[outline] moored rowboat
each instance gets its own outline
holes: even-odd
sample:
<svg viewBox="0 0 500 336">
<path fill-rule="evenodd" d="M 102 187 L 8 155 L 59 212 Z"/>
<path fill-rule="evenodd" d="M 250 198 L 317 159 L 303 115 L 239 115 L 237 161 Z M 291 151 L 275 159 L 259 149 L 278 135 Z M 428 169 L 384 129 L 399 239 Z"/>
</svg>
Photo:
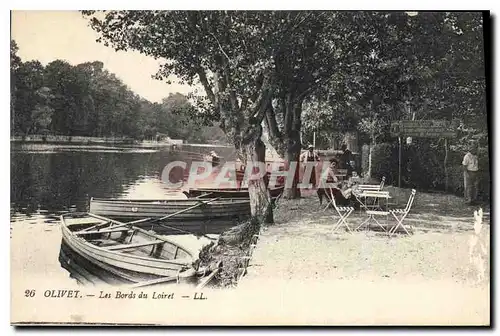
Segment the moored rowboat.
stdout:
<svg viewBox="0 0 500 336">
<path fill-rule="evenodd" d="M 71 213 L 61 215 L 61 226 L 63 242 L 74 252 L 91 263 L 111 273 L 115 276 L 128 282 L 147 281 L 161 278 L 173 281 L 178 277 L 192 278 L 197 274 L 192 267 L 194 257 L 192 252 L 176 243 L 166 238 L 126 223 L 117 224 L 117 222 L 87 213 Z"/>
<path fill-rule="evenodd" d="M 193 197 L 202 198 L 220 197 L 224 199 L 227 198 L 249 198 L 249 193 L 248 188 L 227 188 L 223 189 L 209 188 L 194 188 L 182 192 L 187 196 L 191 198 Z M 280 196 L 283 192 L 284 186 L 273 188 L 274 189 L 269 189 L 271 198 L 276 198 Z"/>
<path fill-rule="evenodd" d="M 209 202 L 201 199 L 176 199 L 154 200 L 141 200 L 137 199 L 133 200 L 105 198 L 107 199 L 92 198 L 90 201 L 90 213 L 107 217 L 126 219 L 137 218 L 159 218 L 176 213 L 187 208 L 192 207 L 193 209 L 176 215 L 173 219 L 177 223 L 184 221 L 202 221 L 216 219 L 243 219 L 250 216 L 250 201 L 247 199 L 222 199 Z"/>
</svg>

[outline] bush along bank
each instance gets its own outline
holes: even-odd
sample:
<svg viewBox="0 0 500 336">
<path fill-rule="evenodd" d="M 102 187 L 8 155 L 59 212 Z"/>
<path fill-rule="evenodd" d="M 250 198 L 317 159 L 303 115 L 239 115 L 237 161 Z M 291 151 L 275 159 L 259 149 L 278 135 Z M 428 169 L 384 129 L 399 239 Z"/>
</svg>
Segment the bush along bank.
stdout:
<svg viewBox="0 0 500 336">
<path fill-rule="evenodd" d="M 415 188 L 421 191 L 445 191 L 460 196 L 464 195 L 462 161 L 465 151 L 449 150 L 446 167 L 448 174 L 448 189 L 446 190 L 444 161 L 445 153 L 442 142 L 439 146 L 434 142 L 424 140 L 414 141 L 411 145 L 406 144 L 402 145 L 401 176 L 401 187 L 408 188 Z M 398 144 L 381 143 L 373 146 L 372 151 L 372 162 L 371 177 L 380 180 L 384 175 L 388 184 L 397 185 L 398 181 L 398 167 L 399 163 L 398 156 Z M 490 173 L 489 152 L 487 148 L 482 148 L 478 154 L 479 164 L 479 198 L 484 201 L 490 201 Z M 362 152 L 362 168 L 364 174 L 368 171 L 368 164 L 369 146 L 364 144 Z"/>
</svg>

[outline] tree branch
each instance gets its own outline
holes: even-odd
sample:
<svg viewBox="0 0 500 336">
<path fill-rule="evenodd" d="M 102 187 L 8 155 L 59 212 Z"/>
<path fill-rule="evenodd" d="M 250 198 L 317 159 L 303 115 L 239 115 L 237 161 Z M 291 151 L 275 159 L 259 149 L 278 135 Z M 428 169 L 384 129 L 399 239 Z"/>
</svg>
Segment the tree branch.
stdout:
<svg viewBox="0 0 500 336">
<path fill-rule="evenodd" d="M 215 107 L 216 105 L 216 98 L 206 76 L 206 74 L 204 70 L 200 67 L 199 67 L 197 71 L 200 81 L 204 88 L 209 99 L 212 103 Z"/>
<path fill-rule="evenodd" d="M 259 90 L 260 91 L 258 96 L 251 108 L 252 116 L 254 118 L 256 118 L 259 123 L 263 120 L 267 109 L 267 105 L 271 99 L 272 94 L 271 85 L 271 75 L 269 69 L 264 74 L 262 83 Z"/>
<path fill-rule="evenodd" d="M 228 62 L 228 66 L 231 62 L 231 59 L 229 57 L 223 49 L 222 46 L 217 38 L 214 33 L 209 33 L 213 36 L 217 43 L 220 50 L 227 59 L 229 63 Z"/>
<path fill-rule="evenodd" d="M 237 98 L 235 90 L 232 87 L 230 76 L 230 74 L 227 68 L 224 70 L 224 74 L 226 85 L 226 89 L 230 90 L 229 91 L 229 98 L 231 106 L 232 109 L 236 112 L 240 111 L 240 107 Z"/>
<path fill-rule="evenodd" d="M 291 111 L 291 107 L 293 103 L 291 98 L 291 94 L 289 92 L 286 96 L 286 100 L 282 98 L 282 102 L 284 118 L 284 130 L 285 134 L 289 134 L 289 133 L 292 128 L 293 118 L 293 114 Z"/>
<path fill-rule="evenodd" d="M 303 91 L 295 97 L 294 102 L 298 101 L 299 100 L 303 100 L 308 97 L 307 96 L 311 94 L 322 85 L 331 79 L 335 74 L 336 73 L 334 73 L 329 76 L 325 78 L 319 78 L 317 79 Z"/>
<path fill-rule="evenodd" d="M 240 110 L 243 111 L 247 108 L 249 100 L 248 96 L 244 96 L 246 97 L 243 97 L 240 105 Z"/>
<path fill-rule="evenodd" d="M 278 126 L 274 109 L 272 105 L 272 101 L 270 100 L 268 104 L 268 106 L 266 110 L 266 124 L 269 130 L 270 134 L 270 136 L 280 140 L 282 139 L 282 134 Z"/>
</svg>

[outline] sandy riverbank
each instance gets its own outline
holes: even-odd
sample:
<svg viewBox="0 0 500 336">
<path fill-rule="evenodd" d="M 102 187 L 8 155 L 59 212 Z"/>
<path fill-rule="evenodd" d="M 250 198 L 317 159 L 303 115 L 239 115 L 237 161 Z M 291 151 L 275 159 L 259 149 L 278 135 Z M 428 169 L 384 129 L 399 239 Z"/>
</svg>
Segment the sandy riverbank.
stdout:
<svg viewBox="0 0 500 336">
<path fill-rule="evenodd" d="M 434 203 L 429 204 L 427 194 L 416 200 L 414 214 L 409 217 L 415 227 L 415 235 L 391 238 L 372 232 L 359 232 L 351 235 L 343 231 L 332 232 L 333 225 L 337 219 L 333 211 L 319 212 L 321 208 L 316 198 L 311 196 L 299 200 L 283 201 L 275 214 L 276 224 L 263 229 L 245 276 L 240 280 L 237 290 L 245 293 L 264 289 L 268 292 L 266 301 L 268 306 L 277 305 L 270 315 L 262 315 L 260 319 L 271 319 L 277 323 L 288 321 L 293 324 L 378 324 L 489 325 L 489 255 L 487 255 L 486 281 L 477 284 L 477 270 L 469 258 L 469 242 L 473 233 L 473 208 L 463 209 L 459 200 L 447 195 L 433 196 Z M 432 213 L 427 207 L 442 209 L 439 202 L 447 202 L 449 213 Z M 489 226 L 487 220 L 481 236 L 489 251 Z M 353 214 L 351 224 L 362 220 L 363 214 Z M 460 208 L 453 212 L 453 204 Z"/>
<path fill-rule="evenodd" d="M 416 206 L 409 218 L 417 228 L 411 237 L 400 236 L 391 239 L 373 232 L 361 232 L 351 235 L 341 231 L 333 233 L 332 228 L 336 218 L 330 209 L 323 213 L 315 196 L 280 202 L 275 214 L 276 224 L 263 229 L 245 276 L 241 278 L 236 288 L 226 289 L 205 288 L 204 295 L 210 298 L 202 304 L 191 304 L 187 301 L 158 302 L 149 300 L 124 302 L 114 300 L 105 302 L 107 311 L 115 311 L 119 313 L 104 317 L 92 308 L 97 303 L 91 300 L 81 301 L 51 301 L 51 310 L 40 309 L 48 304 L 43 296 L 32 299 L 24 297 L 24 290 L 31 288 L 81 288 L 58 263 L 60 231 L 58 222 L 47 222 L 43 216 L 11 223 L 11 252 L 12 308 L 16 313 L 13 319 L 19 321 L 135 322 L 158 323 L 185 323 L 199 325 L 227 324 L 232 325 L 469 325 L 489 325 L 489 266 L 486 271 L 487 281 L 475 284 L 477 270 L 469 260 L 469 240 L 473 233 L 472 208 L 463 208 L 459 199 L 422 195 L 416 201 Z M 484 242 L 489 243 L 489 226 L 487 220 L 481 236 Z M 360 220 L 364 215 L 357 213 L 352 215 L 351 221 Z M 182 294 L 182 290 L 176 290 L 176 295 Z M 192 296 L 192 289 L 185 292 Z M 446 201 L 447 209 L 441 205 Z"/>
</svg>

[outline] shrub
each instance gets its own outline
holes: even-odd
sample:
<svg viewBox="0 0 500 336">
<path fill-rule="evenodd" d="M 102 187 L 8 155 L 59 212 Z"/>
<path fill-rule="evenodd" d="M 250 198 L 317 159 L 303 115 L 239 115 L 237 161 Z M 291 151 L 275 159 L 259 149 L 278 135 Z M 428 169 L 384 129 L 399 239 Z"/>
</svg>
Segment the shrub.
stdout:
<svg viewBox="0 0 500 336">
<path fill-rule="evenodd" d="M 445 192 L 445 172 L 444 163 L 445 151 L 441 143 L 424 139 L 417 139 L 412 145 L 403 145 L 402 151 L 401 176 L 402 187 L 414 188 L 424 191 L 436 190 Z M 373 146 L 372 155 L 372 177 L 380 180 L 382 176 L 386 176 L 387 183 L 396 185 L 398 181 L 398 143 L 392 144 L 383 143 Z M 449 150 L 447 161 L 448 183 L 448 192 L 463 197 L 463 172 L 461 163 L 465 153 Z M 490 176 L 488 150 L 484 149 L 479 154 L 479 188 L 478 197 L 483 200 L 490 200 Z M 369 147 L 365 144 L 362 151 L 363 172 L 368 171 L 368 159 Z"/>
<path fill-rule="evenodd" d="M 386 178 L 386 183 L 391 184 L 397 183 L 398 177 L 398 154 L 397 145 L 384 143 L 382 144 L 378 144 L 373 146 L 372 151 L 372 177 L 380 180 L 384 175 Z"/>
</svg>

